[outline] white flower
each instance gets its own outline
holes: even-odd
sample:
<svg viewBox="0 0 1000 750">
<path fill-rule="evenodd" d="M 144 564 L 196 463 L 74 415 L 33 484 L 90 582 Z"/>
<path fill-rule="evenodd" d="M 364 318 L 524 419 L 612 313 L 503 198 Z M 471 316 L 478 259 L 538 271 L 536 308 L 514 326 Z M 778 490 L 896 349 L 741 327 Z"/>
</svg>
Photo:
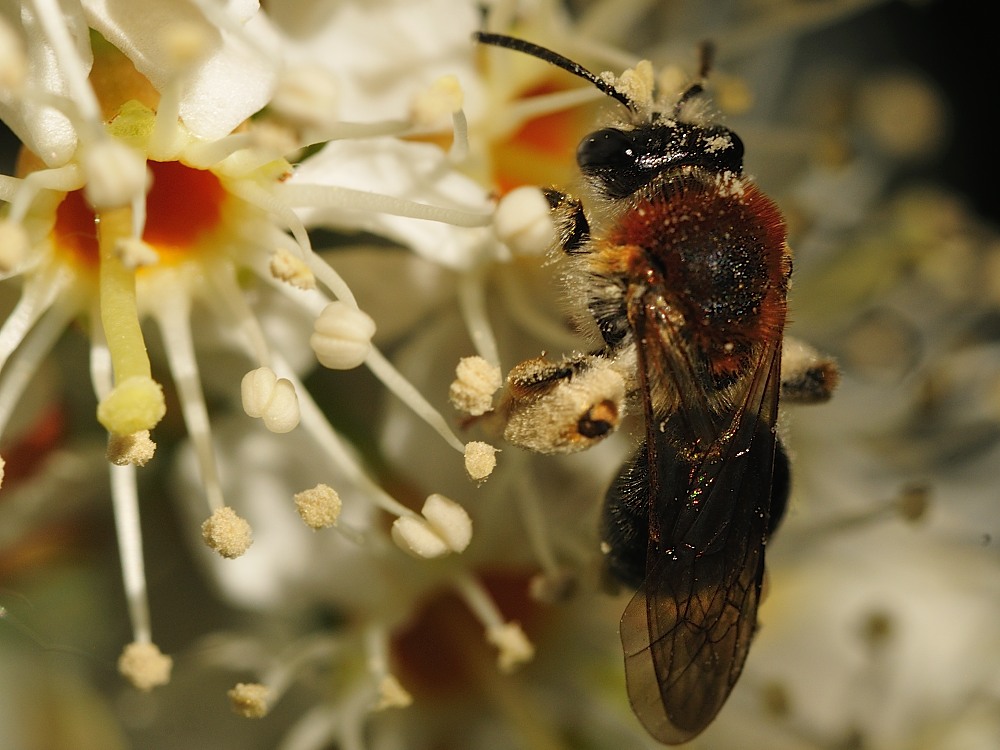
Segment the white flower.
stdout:
<svg viewBox="0 0 1000 750">
<path fill-rule="evenodd" d="M 13 85 L 0 99 L 0 113 L 24 145 L 17 176 L 0 179 L 0 198 L 11 204 L 3 217 L 6 277 L 20 280 L 21 299 L 0 330 L 0 433 L 58 335 L 77 317 L 86 322 L 91 339 L 90 368 L 98 401 L 97 420 L 108 431 L 113 496 L 135 643 L 152 647 L 139 530 L 136 466 L 155 465 L 155 439 L 174 392 L 197 458 L 205 541 L 227 559 L 244 555 L 253 537 L 241 499 L 224 497 L 196 349 L 195 338 L 216 328 L 230 328 L 223 346 L 252 373 L 231 376 L 228 393 L 241 390 L 246 414 L 261 418 L 272 433 L 286 433 L 298 426 L 362 482 L 365 498 L 396 516 L 415 516 L 367 477 L 297 377 L 309 364 L 282 342 L 269 341 L 266 322 L 254 310 L 254 300 L 283 293 L 302 314 L 327 320 L 320 312 L 335 306 L 356 320 L 368 320 L 339 274 L 313 251 L 305 222 L 379 231 L 421 250 L 424 246 L 405 229 L 427 222 L 455 222 L 469 237 L 434 256 L 454 264 L 481 244 L 493 210 L 483 191 L 458 178 L 442 150 L 420 144 L 397 145 L 386 133 L 404 134 L 417 124 L 406 119 L 344 126 L 336 107 L 305 128 L 289 106 L 277 107 L 273 123 L 265 116 L 250 121 L 282 86 L 295 86 L 299 98 L 326 80 L 281 75 L 283 40 L 255 2 L 139 2 L 122 9 L 102 1 L 4 4 L 4 33 L 17 41 L 5 68 Z M 370 343 L 372 330 L 361 334 L 351 366 L 366 362 L 382 381 L 430 422 L 458 455 L 466 449 L 447 424 Z M 340 128 L 336 152 L 321 157 L 320 170 L 296 169 L 282 154 L 304 147 L 319 121 L 327 139 Z M 166 392 L 146 350 L 147 320 L 158 328 L 172 382 Z M 320 179 L 326 171 L 342 172 L 376 173 L 379 179 L 345 187 Z M 372 211 L 409 217 L 385 224 L 365 218 Z M 378 135 L 375 148 L 350 136 Z M 320 358 L 330 362 L 329 343 Z"/>
<path fill-rule="evenodd" d="M 857 3 L 683 6 L 611 1 L 584 4 L 576 18 L 554 1 L 516 3 L 288 0 L 261 12 L 250 2 L 62 2 L 47 30 L 35 20 L 51 3 L 1 1 L 0 16 L 15 36 L 14 59 L 0 55 L 0 112 L 30 150 L 15 177 L 1 176 L 4 288 L 22 295 L 0 331 L 0 409 L 7 485 L 0 496 L 0 552 L 71 500 L 77 507 L 104 485 L 93 477 L 104 448 L 83 436 L 36 467 L 22 456 L 58 409 L 45 375 L 82 370 L 71 337 L 47 353 L 72 320 L 88 325 L 95 387 L 110 425 L 111 482 L 134 639 L 154 671 L 127 670 L 143 688 L 164 682 L 171 664 L 150 641 L 137 512 L 140 487 L 146 548 L 159 555 L 150 587 L 178 617 L 154 619 L 158 631 L 172 626 L 173 681 L 147 696 L 152 714 L 69 682 L 140 744 L 220 738 L 242 746 L 325 747 L 654 747 L 627 705 L 617 626 L 630 591 L 609 597 L 598 578 L 601 494 L 633 448 L 628 425 L 603 444 L 571 456 L 538 456 L 504 443 L 495 390 L 512 365 L 546 350 L 553 357 L 594 346 L 559 288 L 559 265 L 538 255 L 552 230 L 537 186 L 566 185 L 576 171 L 573 151 L 604 98 L 547 64 L 503 50 L 471 48 L 470 33 L 479 26 L 527 37 L 602 71 L 635 67 L 635 53 L 683 63 L 656 80 L 678 88 L 690 81 L 693 39 L 712 37 L 720 53 L 710 98 L 748 145 L 748 167 L 780 202 L 795 232 L 794 331 L 839 357 L 847 377 L 831 404 L 785 413 L 782 431 L 792 457 L 794 494 L 785 524 L 768 544 L 769 574 L 760 630 L 732 699 L 695 747 L 991 748 L 997 744 L 996 587 L 991 580 L 999 354 L 989 325 L 1000 301 L 996 239 L 942 193 L 901 193 L 873 217 L 896 162 L 932 141 L 916 127 L 891 144 L 891 117 L 848 84 L 843 102 L 814 80 L 829 67 L 795 37 L 858 9 Z M 83 576 L 62 586 L 61 611 L 77 613 L 52 637 L 13 600 L 0 600 L 0 620 L 55 646 L 97 642 L 79 620 L 103 634 L 120 604 Z M 225 559 L 202 544 L 200 529 L 211 510 L 234 520 L 245 555 Z M 109 105 L 103 75 L 111 61 L 144 75 Z M 934 112 L 932 90 L 876 101 Z M 186 544 L 213 586 L 205 592 L 188 577 Z M 320 369 L 309 337 L 319 329 L 321 357 L 352 370 Z M 829 118 L 822 122 L 778 119 L 778 110 Z M 237 724 L 226 709 L 226 692 L 239 714 L 264 720 Z M 182 523 L 155 501 L 178 498 Z M 187 442 L 171 444 L 183 416 Z M 4 726 L 17 744 L 20 722 Z"/>
</svg>

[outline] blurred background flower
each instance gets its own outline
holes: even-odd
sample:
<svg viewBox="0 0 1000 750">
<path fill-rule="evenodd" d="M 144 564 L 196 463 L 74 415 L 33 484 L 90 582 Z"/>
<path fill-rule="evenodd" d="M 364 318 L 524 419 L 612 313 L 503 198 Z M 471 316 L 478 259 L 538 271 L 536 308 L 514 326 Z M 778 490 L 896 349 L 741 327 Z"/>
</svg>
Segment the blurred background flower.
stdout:
<svg viewBox="0 0 1000 750">
<path fill-rule="evenodd" d="M 150 616 L 158 647 L 174 661 L 170 683 L 140 693 L 117 673 L 119 652 L 136 637 L 135 591 L 119 584 L 119 551 L 105 446 L 94 412 L 102 388 L 88 385 L 94 286 L 75 275 L 52 351 L 25 373 L 23 352 L 2 373 L 0 399 L 11 411 L 0 448 L 5 464 L 0 514 L 0 746 L 14 748 L 564 748 L 653 747 L 627 707 L 616 629 L 626 597 L 605 594 L 599 581 L 597 520 L 603 491 L 632 445 L 625 432 L 585 453 L 559 458 L 530 455 L 460 417 L 447 398 L 459 358 L 478 354 L 505 371 L 524 358 L 587 346 L 569 324 L 556 265 L 537 253 L 545 238 L 529 207 L 502 210 L 519 185 L 569 183 L 576 144 L 607 104 L 598 93 L 542 63 L 499 50 L 475 50 L 468 38 L 481 25 L 529 38 L 597 69 L 619 71 L 644 56 L 682 81 L 695 69 L 697 41 L 712 38 L 719 50 L 709 89 L 722 118 L 747 144 L 747 168 L 788 217 L 795 258 L 790 333 L 838 357 L 843 384 L 829 405 L 787 409 L 783 419 L 795 477 L 790 509 L 769 550 L 768 593 L 744 676 L 717 720 L 693 748 L 994 748 L 1000 745 L 1000 616 L 995 469 L 998 446 L 1000 241 L 995 232 L 995 162 L 982 131 L 990 124 L 956 83 L 975 73 L 985 24 L 967 4 L 827 2 L 408 2 L 157 3 L 0 2 L 0 111 L 8 128 L 2 171 L 5 331 L 26 327 L 17 303 L 31 286 L 18 239 L 56 259 L 50 215 L 63 197 L 94 182 L 83 148 L 108 137 L 135 146 L 134 132 L 89 125 L 79 85 L 34 17 L 60 6 L 78 60 L 100 100 L 142 102 L 134 121 L 157 121 L 139 144 L 151 164 L 179 163 L 217 175 L 243 211 L 211 241 L 232 276 L 231 296 L 191 291 L 191 361 L 201 365 L 195 396 L 170 369 L 177 345 L 147 325 L 177 286 L 137 287 L 153 376 L 164 387 L 166 416 L 153 432 L 158 454 L 135 472 Z M 301 404 L 302 424 L 285 434 L 267 429 L 239 389 L 243 374 L 265 363 L 242 343 L 233 300 L 241 298 Z M 250 523 L 254 544 L 238 559 L 223 559 L 201 541 L 213 491 Z M 501 449 L 494 474 L 472 482 L 458 449 L 482 439 Z M 127 59 L 143 80 L 141 96 L 105 65 Z M 296 506 L 310 508 L 337 526 L 316 531 L 303 523 Z M 24 177 L 45 172 L 65 180 L 26 192 Z M 192 195 L 180 189 L 179 223 L 194 211 Z M 316 366 L 316 357 L 360 365 L 349 371 Z M 140 181 L 125 203 L 155 197 Z M 333 298 L 352 303 L 343 315 L 325 312 Z M 191 428 L 192 407 L 212 426 Z M 321 292 L 292 285 L 317 276 Z M 333 348 L 308 343 L 316 329 Z"/>
</svg>

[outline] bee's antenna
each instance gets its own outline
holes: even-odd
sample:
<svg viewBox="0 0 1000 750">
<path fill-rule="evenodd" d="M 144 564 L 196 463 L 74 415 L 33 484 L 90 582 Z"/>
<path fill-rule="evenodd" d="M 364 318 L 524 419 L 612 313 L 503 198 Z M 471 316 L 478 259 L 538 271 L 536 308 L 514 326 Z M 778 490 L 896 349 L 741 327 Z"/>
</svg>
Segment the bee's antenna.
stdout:
<svg viewBox="0 0 1000 750">
<path fill-rule="evenodd" d="M 699 60 L 698 79 L 684 90 L 674 105 L 674 116 L 676 117 L 685 103 L 704 92 L 705 83 L 714 61 L 715 48 L 712 42 L 705 40 L 699 46 Z"/>
<path fill-rule="evenodd" d="M 551 50 L 521 39 L 501 34 L 486 32 L 475 32 L 472 37 L 476 42 L 518 51 L 532 56 L 556 66 L 591 83 L 602 92 L 619 102 L 631 111 L 636 109 L 634 102 L 627 96 L 615 88 L 607 81 L 599 77 L 581 65 Z"/>
</svg>

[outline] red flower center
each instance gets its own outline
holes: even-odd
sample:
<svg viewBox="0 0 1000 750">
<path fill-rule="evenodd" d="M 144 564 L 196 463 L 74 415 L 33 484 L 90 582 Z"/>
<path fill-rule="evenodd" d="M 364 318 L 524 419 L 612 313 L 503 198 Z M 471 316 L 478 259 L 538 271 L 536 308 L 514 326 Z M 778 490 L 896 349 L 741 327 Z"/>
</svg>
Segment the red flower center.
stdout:
<svg viewBox="0 0 1000 750">
<path fill-rule="evenodd" d="M 209 171 L 196 169 L 177 162 L 151 162 L 147 163 L 153 175 L 153 182 L 146 201 L 146 221 L 143 239 L 160 254 L 162 263 L 188 254 L 198 241 L 216 229 L 219 222 L 226 193 L 218 178 Z M 57 209 L 53 235 L 58 247 L 68 252 L 83 265 L 94 268 L 98 266 L 99 256 L 95 214 L 84 198 L 82 189 L 67 194 Z"/>
</svg>

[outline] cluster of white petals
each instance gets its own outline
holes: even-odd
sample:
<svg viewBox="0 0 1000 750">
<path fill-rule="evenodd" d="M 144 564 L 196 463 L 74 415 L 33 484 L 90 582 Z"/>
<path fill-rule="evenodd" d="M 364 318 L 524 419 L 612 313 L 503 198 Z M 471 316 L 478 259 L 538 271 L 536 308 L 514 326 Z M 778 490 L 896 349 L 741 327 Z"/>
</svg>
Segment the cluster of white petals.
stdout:
<svg viewBox="0 0 1000 750">
<path fill-rule="evenodd" d="M 564 276 L 550 186 L 584 197 L 573 149 L 587 131 L 619 123 L 623 110 L 592 87 L 536 58 L 472 44 L 474 30 L 509 32 L 581 61 L 645 110 L 659 93 L 686 89 L 696 77 L 694 39 L 711 38 L 719 60 L 682 115 L 717 120 L 745 139 L 747 170 L 782 207 L 796 254 L 788 332 L 818 347 L 787 341 L 785 366 L 804 369 L 834 353 L 846 377 L 831 403 L 802 409 L 784 404 L 780 434 L 791 459 L 792 495 L 786 518 L 767 545 L 768 579 L 750 660 L 725 708 L 703 737 L 710 748 L 1000 747 L 994 479 L 997 458 L 1000 240 L 945 191 L 900 190 L 896 166 L 929 156 L 948 132 L 941 96 L 916 73 L 854 69 L 847 25 L 821 45 L 824 27 L 865 21 L 869 0 L 689 3 L 432 0 L 0 0 L 0 119 L 18 143 L 0 184 L 0 618 L 29 648 L 0 637 L 2 744 L 41 748 L 65 722 L 102 747 L 221 744 L 306 750 L 324 747 L 656 747 L 629 710 L 617 627 L 628 592 L 609 597 L 598 532 L 604 494 L 642 438 L 641 406 L 628 377 L 615 368 L 587 368 L 551 394 L 529 387 L 561 355 L 580 363 L 604 346 L 577 278 Z M 107 586 L 102 565 L 110 504 L 122 584 Z M 593 409 L 617 434 L 580 441 L 579 418 Z M 109 688 L 100 664 L 115 663 L 127 684 Z"/>
</svg>

